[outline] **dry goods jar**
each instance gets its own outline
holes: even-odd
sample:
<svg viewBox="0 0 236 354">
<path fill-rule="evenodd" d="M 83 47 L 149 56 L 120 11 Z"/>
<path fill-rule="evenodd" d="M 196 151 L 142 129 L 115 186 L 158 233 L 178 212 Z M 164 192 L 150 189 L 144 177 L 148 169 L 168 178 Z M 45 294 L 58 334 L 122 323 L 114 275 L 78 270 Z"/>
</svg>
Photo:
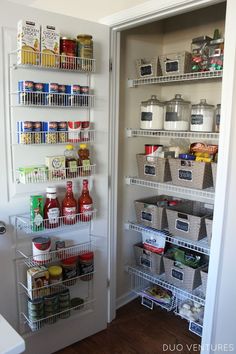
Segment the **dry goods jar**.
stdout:
<svg viewBox="0 0 236 354">
<path fill-rule="evenodd" d="M 164 129 L 166 130 L 187 131 L 189 130 L 189 123 L 191 112 L 191 105 L 189 101 L 185 101 L 181 96 L 180 94 L 176 94 L 174 98 L 171 100 L 166 102 L 165 111 Z"/>
<path fill-rule="evenodd" d="M 214 114 L 215 108 L 214 110 L 214 105 L 211 105 L 206 102 L 206 99 L 201 99 L 199 104 L 196 104 L 192 105 L 191 116 L 191 121 L 190 130 L 193 131 L 208 132 L 212 132 L 213 130 Z"/>
<path fill-rule="evenodd" d="M 141 115 L 140 128 L 142 129 L 161 130 L 163 129 L 164 111 L 164 103 L 163 103 L 157 99 L 156 95 L 152 95 L 150 99 L 146 101 L 141 102 Z"/>
</svg>

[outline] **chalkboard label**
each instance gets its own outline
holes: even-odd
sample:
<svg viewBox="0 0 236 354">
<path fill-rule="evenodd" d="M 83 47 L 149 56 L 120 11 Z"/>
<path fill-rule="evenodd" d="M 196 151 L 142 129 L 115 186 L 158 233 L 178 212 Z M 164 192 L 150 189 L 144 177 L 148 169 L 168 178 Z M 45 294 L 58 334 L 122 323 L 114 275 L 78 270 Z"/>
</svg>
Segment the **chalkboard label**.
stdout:
<svg viewBox="0 0 236 354">
<path fill-rule="evenodd" d="M 141 77 L 145 76 L 149 76 L 153 75 L 152 64 L 146 64 L 148 65 L 144 65 L 140 66 L 140 75 Z"/>
<path fill-rule="evenodd" d="M 140 265 L 145 266 L 143 267 L 151 268 L 151 260 L 150 260 L 146 258 L 143 258 L 141 255 L 140 260 Z"/>
<path fill-rule="evenodd" d="M 142 112 L 141 115 L 141 121 L 152 121 L 152 114 L 153 116 L 152 112 Z"/>
<path fill-rule="evenodd" d="M 156 176 L 156 166 L 150 165 L 144 165 L 144 175 L 147 175 Z"/>
<path fill-rule="evenodd" d="M 178 121 L 178 117 L 176 112 L 166 112 L 165 121 Z"/>
<path fill-rule="evenodd" d="M 152 222 L 152 214 L 147 212 L 142 211 L 141 214 L 141 219 L 143 220 Z"/>
<path fill-rule="evenodd" d="M 189 330 L 199 336 L 202 337 L 202 327 L 201 325 L 194 322 L 190 322 L 189 326 Z"/>
<path fill-rule="evenodd" d="M 177 269 L 172 269 L 171 271 L 172 277 L 181 281 L 183 281 L 184 275 L 184 273 L 180 271 L 175 270 Z"/>
<path fill-rule="evenodd" d="M 165 69 L 166 73 L 175 72 L 175 73 L 179 71 L 179 61 L 177 60 L 173 60 L 175 61 L 167 61 L 165 64 Z"/>
<path fill-rule="evenodd" d="M 178 176 L 180 180 L 183 180 L 192 181 L 192 171 L 190 170 L 185 170 L 179 169 L 179 176 Z"/>
<path fill-rule="evenodd" d="M 142 299 L 142 305 L 152 310 L 153 310 L 153 301 L 143 296 Z"/>
<path fill-rule="evenodd" d="M 184 231 L 185 232 L 189 232 L 189 223 L 178 219 L 176 219 L 175 229 L 176 228 L 178 230 Z"/>
<path fill-rule="evenodd" d="M 191 124 L 194 125 L 202 125 L 203 123 L 203 115 L 199 114 L 195 114 L 191 115 Z"/>
</svg>

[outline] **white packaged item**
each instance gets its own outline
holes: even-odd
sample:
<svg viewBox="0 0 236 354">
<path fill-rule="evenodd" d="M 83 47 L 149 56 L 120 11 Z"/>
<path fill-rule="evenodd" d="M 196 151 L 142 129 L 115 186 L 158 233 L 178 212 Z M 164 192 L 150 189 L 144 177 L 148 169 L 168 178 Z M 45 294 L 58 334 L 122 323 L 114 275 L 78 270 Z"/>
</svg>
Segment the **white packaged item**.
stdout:
<svg viewBox="0 0 236 354">
<path fill-rule="evenodd" d="M 41 30 L 41 44 L 42 60 L 41 64 L 42 66 L 51 67 L 59 67 L 60 63 L 59 51 L 60 49 L 60 32 L 57 27 L 56 27 L 49 25 L 42 25 Z"/>
<path fill-rule="evenodd" d="M 143 231 L 142 234 L 142 240 L 144 248 L 150 251 L 155 253 L 162 254 L 164 253 L 165 246 L 166 240 L 165 242 L 165 237 L 158 235 L 152 235 L 148 232 Z"/>
<path fill-rule="evenodd" d="M 213 131 L 214 117 L 214 105 L 207 104 L 206 100 L 205 99 L 201 99 L 199 104 L 192 105 L 191 115 L 191 119 L 190 130 L 193 131 L 207 132 L 211 132 Z"/>
<path fill-rule="evenodd" d="M 31 300 L 32 299 L 37 298 L 51 294 L 50 293 L 50 288 L 48 288 L 49 282 L 49 273 L 46 267 L 42 266 L 34 266 L 36 267 L 29 268 L 27 271 L 27 282 L 28 294 Z"/>
<path fill-rule="evenodd" d="M 39 55 L 40 47 L 40 26 L 37 22 L 30 20 L 20 20 L 17 25 L 17 64 L 23 64 L 40 65 L 40 53 Z"/>
<path fill-rule="evenodd" d="M 162 130 L 163 128 L 164 114 L 164 103 L 163 103 L 157 99 L 156 95 L 152 95 L 150 100 L 145 101 L 141 102 L 141 115 L 140 128 L 142 129 L 157 130 Z"/>
</svg>

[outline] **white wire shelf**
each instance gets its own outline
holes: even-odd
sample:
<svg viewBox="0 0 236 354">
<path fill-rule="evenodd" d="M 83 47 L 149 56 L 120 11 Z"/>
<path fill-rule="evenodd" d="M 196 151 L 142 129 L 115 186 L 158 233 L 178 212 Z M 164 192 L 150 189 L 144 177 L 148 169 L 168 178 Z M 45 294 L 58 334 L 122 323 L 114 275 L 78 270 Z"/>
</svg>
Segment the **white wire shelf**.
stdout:
<svg viewBox="0 0 236 354">
<path fill-rule="evenodd" d="M 94 107 L 95 95 L 91 94 L 79 94 L 59 93 L 55 93 L 28 91 L 19 91 L 11 93 L 12 97 L 11 107 L 25 107 L 48 108 L 63 108 L 67 109 L 78 108 L 90 108 Z"/>
<path fill-rule="evenodd" d="M 15 177 L 17 183 L 26 184 L 33 184 L 51 182 L 55 182 L 64 181 L 67 179 L 74 179 L 87 177 L 95 175 L 95 170 L 96 166 L 94 163 L 93 165 L 83 166 L 79 166 L 71 171 L 71 168 L 67 167 L 54 170 L 49 170 L 45 165 L 39 166 L 27 166 L 16 169 L 16 179 Z"/>
<path fill-rule="evenodd" d="M 145 270 L 141 267 L 136 265 L 137 266 L 127 266 L 127 270 L 128 272 L 131 276 L 143 278 L 151 283 L 156 284 L 170 291 L 178 298 L 183 298 L 189 299 L 200 304 L 204 306 L 205 304 L 205 298 L 203 292 L 201 291 L 201 287 L 195 289 L 191 292 L 179 288 L 173 285 L 165 280 L 165 274 L 159 275 L 155 275 Z"/>
<path fill-rule="evenodd" d="M 139 129 L 127 128 L 126 131 L 126 136 L 131 138 L 132 137 L 140 137 L 161 138 L 177 138 L 182 139 L 184 138 L 202 140 L 211 140 L 218 141 L 219 139 L 219 133 L 198 132 L 171 131 L 157 130 L 145 130 Z"/>
<path fill-rule="evenodd" d="M 56 223 L 49 223 L 49 219 L 44 219 L 40 225 L 38 226 L 35 222 L 31 221 L 30 215 L 16 216 L 15 225 L 16 229 L 23 232 L 27 234 L 41 234 L 52 233 L 52 231 L 58 231 L 69 228 L 78 228 L 79 225 L 83 225 L 88 224 L 95 219 L 96 215 L 96 210 L 85 213 L 87 214 L 81 213 L 76 214 L 75 219 L 69 223 L 64 216 L 57 217 Z"/>
<path fill-rule="evenodd" d="M 88 143 L 95 142 L 95 130 L 81 130 L 80 132 L 76 132 L 65 130 L 67 131 L 36 131 L 28 132 L 16 131 L 12 136 L 16 138 L 12 145 L 30 146 L 55 145 L 64 145 L 70 143 Z"/>
<path fill-rule="evenodd" d="M 155 189 L 160 191 L 166 194 L 170 193 L 179 196 L 181 195 L 182 197 L 191 198 L 198 201 L 202 201 L 207 202 L 211 204 L 214 204 L 215 192 L 213 187 L 208 188 L 203 190 L 198 189 L 194 189 L 186 187 L 177 186 L 172 184 L 172 182 L 164 182 L 166 183 L 154 182 L 145 180 L 135 177 L 125 177 L 125 181 L 127 185 L 134 185 L 147 188 Z"/>
<path fill-rule="evenodd" d="M 35 52 L 23 50 L 18 50 L 9 54 L 11 61 L 11 67 L 14 69 L 33 69 L 61 71 L 73 72 L 90 73 L 94 73 L 96 69 L 96 59 L 89 59 L 85 58 L 62 55 L 39 52 Z"/>
<path fill-rule="evenodd" d="M 193 73 L 178 74 L 169 76 L 161 76 L 145 78 L 135 79 L 129 79 L 128 82 L 128 86 L 131 87 L 136 87 L 141 85 L 158 84 L 162 84 L 179 82 L 192 81 L 200 80 L 215 79 L 221 79 L 223 75 L 223 70 L 219 70 L 217 71 L 193 72 Z"/>
<path fill-rule="evenodd" d="M 125 224 L 125 229 L 130 230 L 142 233 L 142 232 L 146 232 L 153 236 L 157 235 L 162 237 L 166 239 L 166 241 L 172 244 L 180 246 L 200 253 L 209 256 L 210 254 L 210 248 L 207 241 L 207 237 L 199 241 L 193 241 L 177 237 L 169 233 L 169 231 L 165 230 L 159 230 L 153 229 L 137 223 L 135 222 L 129 222 Z"/>
<path fill-rule="evenodd" d="M 92 307 L 92 305 L 95 301 L 95 299 L 88 300 L 86 299 L 82 304 L 75 306 L 71 306 L 68 308 L 64 310 L 59 310 L 59 312 L 49 316 L 41 318 L 41 319 L 33 321 L 29 319 L 29 318 L 24 312 L 20 313 L 24 320 L 22 321 L 28 325 L 30 329 L 34 332 L 39 330 L 46 325 L 55 323 L 56 322 L 61 319 L 65 320 L 65 318 L 68 318 L 74 315 L 74 316 L 78 314 L 77 311 L 84 312 L 89 311 Z"/>
</svg>

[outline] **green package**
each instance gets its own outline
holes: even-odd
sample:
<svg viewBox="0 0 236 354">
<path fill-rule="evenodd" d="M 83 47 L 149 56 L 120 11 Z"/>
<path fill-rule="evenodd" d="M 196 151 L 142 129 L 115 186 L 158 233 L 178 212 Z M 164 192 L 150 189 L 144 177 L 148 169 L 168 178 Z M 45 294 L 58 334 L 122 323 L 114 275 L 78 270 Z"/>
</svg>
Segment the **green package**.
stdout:
<svg viewBox="0 0 236 354">
<path fill-rule="evenodd" d="M 30 211 L 31 223 L 31 227 L 32 231 L 39 231 L 43 230 L 43 208 L 43 196 L 41 195 L 33 195 L 35 196 L 30 196 Z"/>
</svg>

